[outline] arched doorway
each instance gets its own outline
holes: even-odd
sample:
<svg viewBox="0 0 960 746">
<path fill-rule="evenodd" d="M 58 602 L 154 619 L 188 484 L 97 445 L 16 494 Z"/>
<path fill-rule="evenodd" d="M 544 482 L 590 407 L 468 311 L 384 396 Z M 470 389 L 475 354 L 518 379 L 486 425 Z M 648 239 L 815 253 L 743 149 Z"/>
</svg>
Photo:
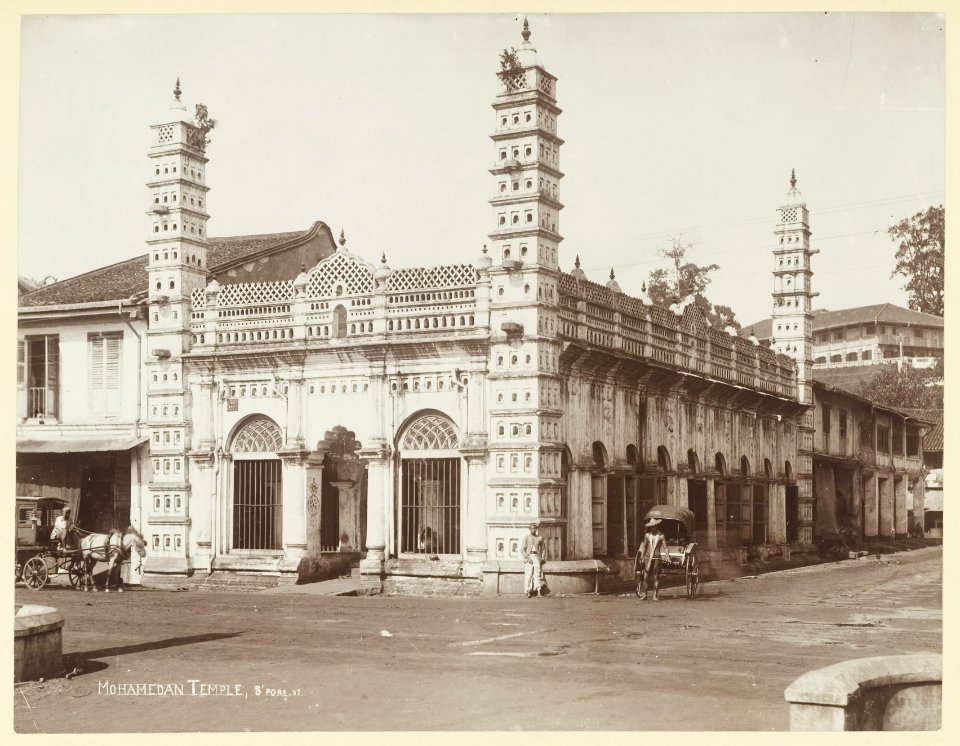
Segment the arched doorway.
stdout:
<svg viewBox="0 0 960 746">
<path fill-rule="evenodd" d="M 317 444 L 317 451 L 323 454 L 323 476 L 320 493 L 320 512 L 319 542 L 321 552 L 346 551 L 361 551 L 365 543 L 366 514 L 365 481 L 366 472 L 356 453 L 362 445 L 355 437 L 355 433 L 339 425 L 324 433 L 324 439 Z"/>
<path fill-rule="evenodd" d="M 271 420 L 262 416 L 255 416 L 244 423 L 234 436 L 231 446 L 233 462 L 231 549 L 248 550 L 282 550 L 282 476 L 281 461 L 277 453 L 282 445 L 282 435 L 279 427 Z"/>
<path fill-rule="evenodd" d="M 456 427 L 446 416 L 439 413 L 429 412 L 416 415 L 403 430 L 398 441 L 400 464 L 396 545 L 400 554 L 452 555 L 459 556 L 462 552 L 461 534 L 461 458 L 459 450 L 459 437 Z"/>
</svg>

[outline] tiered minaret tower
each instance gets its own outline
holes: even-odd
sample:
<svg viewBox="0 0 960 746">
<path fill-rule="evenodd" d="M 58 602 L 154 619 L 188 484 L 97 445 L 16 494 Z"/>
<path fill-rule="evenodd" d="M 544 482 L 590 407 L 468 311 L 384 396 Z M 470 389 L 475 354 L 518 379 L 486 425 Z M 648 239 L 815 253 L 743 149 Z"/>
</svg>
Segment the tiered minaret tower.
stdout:
<svg viewBox="0 0 960 746">
<path fill-rule="evenodd" d="M 816 296 L 811 287 L 812 275 L 810 257 L 820 251 L 810 247 L 809 213 L 805 202 L 796 186 L 796 173 L 792 171 L 785 202 L 778 210 L 779 221 L 774 232 L 777 242 L 774 249 L 774 280 L 772 326 L 773 349 L 792 357 L 797 361 L 798 375 L 798 395 L 801 402 L 812 403 L 811 386 L 813 360 L 812 298 Z"/>
<path fill-rule="evenodd" d="M 490 376 L 492 402 L 490 406 L 488 480 L 492 490 L 489 518 L 488 554 L 490 558 L 519 559 L 519 543 L 530 520 L 539 520 L 550 560 L 561 559 L 564 516 L 560 504 L 560 467 L 562 448 L 560 425 L 558 364 L 561 348 L 558 339 L 558 247 L 562 237 L 559 232 L 560 146 L 564 143 L 557 134 L 556 78 L 542 66 L 530 38 L 529 23 L 524 19 L 521 47 L 503 52 L 501 60 L 500 89 L 492 105 L 495 112 L 494 151 L 493 227 L 491 231 L 490 304 L 491 349 Z"/>
<path fill-rule="evenodd" d="M 146 419 L 150 434 L 149 506 L 145 506 L 145 529 L 152 572 L 185 572 L 190 570 L 188 543 L 190 488 L 186 458 L 191 438 L 189 405 L 181 357 L 190 347 L 191 293 L 206 286 L 208 249 L 205 174 L 206 132 L 189 121 L 178 78 L 169 112 L 161 124 L 152 125 L 153 141 L 149 151 L 150 170 L 147 185 L 149 190 L 148 269 L 149 294 L 148 357 L 146 365 L 147 408 Z"/>
</svg>

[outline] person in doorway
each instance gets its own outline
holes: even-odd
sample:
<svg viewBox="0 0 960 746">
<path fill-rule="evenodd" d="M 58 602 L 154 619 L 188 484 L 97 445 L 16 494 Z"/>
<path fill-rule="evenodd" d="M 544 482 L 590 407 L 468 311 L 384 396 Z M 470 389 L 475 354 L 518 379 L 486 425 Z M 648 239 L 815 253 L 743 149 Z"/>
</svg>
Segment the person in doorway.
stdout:
<svg viewBox="0 0 960 746">
<path fill-rule="evenodd" d="M 59 541 L 60 545 L 65 549 L 73 549 L 73 534 L 74 526 L 72 520 L 72 508 L 66 507 L 61 515 L 56 518 L 54 524 L 50 537 L 52 541 Z"/>
<path fill-rule="evenodd" d="M 645 525 L 647 529 L 641 548 L 641 560 L 645 568 L 643 588 L 639 598 L 644 601 L 652 578 L 653 584 L 653 600 L 659 601 L 659 581 L 661 562 L 666 556 L 666 538 L 662 532 L 660 519 L 651 518 Z"/>
<path fill-rule="evenodd" d="M 543 537 L 539 535 L 539 523 L 530 523 L 529 528 L 529 534 L 524 537 L 521 546 L 521 550 L 524 562 L 525 593 L 528 599 L 536 592 L 537 596 L 542 596 L 543 578 L 542 573 L 544 542 Z"/>
</svg>

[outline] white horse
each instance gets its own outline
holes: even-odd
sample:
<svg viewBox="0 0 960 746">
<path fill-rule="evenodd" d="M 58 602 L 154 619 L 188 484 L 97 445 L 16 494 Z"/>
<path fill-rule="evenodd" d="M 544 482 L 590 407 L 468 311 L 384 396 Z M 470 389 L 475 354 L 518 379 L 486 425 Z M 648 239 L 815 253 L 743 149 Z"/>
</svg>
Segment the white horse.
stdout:
<svg viewBox="0 0 960 746">
<path fill-rule="evenodd" d="M 120 583 L 120 569 L 123 561 L 129 557 L 131 550 L 135 550 L 142 559 L 146 554 L 144 537 L 131 525 L 123 532 L 114 529 L 110 534 L 87 534 L 80 542 L 84 574 L 83 589 L 97 591 L 91 572 L 97 561 L 104 561 L 108 563 L 105 591 L 109 593 L 112 582 L 120 593 L 123 589 Z"/>
</svg>

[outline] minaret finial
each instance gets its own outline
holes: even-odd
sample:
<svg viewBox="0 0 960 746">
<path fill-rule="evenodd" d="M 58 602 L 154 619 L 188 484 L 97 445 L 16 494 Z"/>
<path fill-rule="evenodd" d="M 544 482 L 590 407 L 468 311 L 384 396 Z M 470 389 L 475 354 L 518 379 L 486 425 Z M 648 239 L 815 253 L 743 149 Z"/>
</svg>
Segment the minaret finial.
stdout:
<svg viewBox="0 0 960 746">
<path fill-rule="evenodd" d="M 797 182 L 795 174 L 795 169 L 791 169 L 791 175 L 790 184 L 792 188 L 796 188 L 796 182 Z"/>
<path fill-rule="evenodd" d="M 578 253 L 575 258 L 575 267 L 579 269 L 580 267 L 580 259 Z"/>
<path fill-rule="evenodd" d="M 173 92 L 175 96 L 175 101 L 180 101 L 180 97 L 182 92 L 180 86 L 180 80 L 177 76 L 175 87 Z"/>
<path fill-rule="evenodd" d="M 611 281 L 615 279 L 615 275 L 614 270 L 615 269 L 611 268 L 609 277 Z"/>
<path fill-rule="evenodd" d="M 524 42 L 528 42 L 531 34 L 527 18 L 525 16 L 523 26 L 522 35 Z"/>
<path fill-rule="evenodd" d="M 386 261 L 385 252 L 383 252 L 381 258 L 381 264 L 386 265 Z"/>
<path fill-rule="evenodd" d="M 338 242 L 341 247 L 344 247 L 346 243 L 345 234 L 343 229 L 341 229 Z"/>
</svg>

